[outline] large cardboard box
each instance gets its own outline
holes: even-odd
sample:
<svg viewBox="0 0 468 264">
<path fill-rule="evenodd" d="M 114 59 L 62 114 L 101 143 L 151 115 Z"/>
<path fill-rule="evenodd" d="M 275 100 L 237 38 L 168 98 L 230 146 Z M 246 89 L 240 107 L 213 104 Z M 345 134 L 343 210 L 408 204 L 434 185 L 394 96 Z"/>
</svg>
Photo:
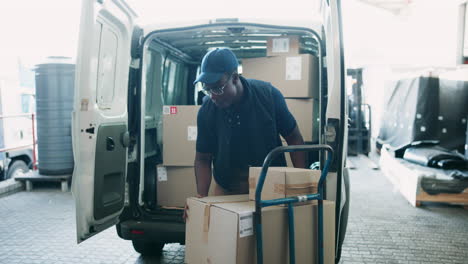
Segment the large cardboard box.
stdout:
<svg viewBox="0 0 468 264">
<path fill-rule="evenodd" d="M 194 171 L 194 167 L 175 167 L 157 166 L 157 203 L 159 206 L 170 207 L 184 207 L 186 203 L 187 197 L 197 196 L 196 181 Z"/>
<path fill-rule="evenodd" d="M 289 98 L 319 98 L 319 90 L 318 61 L 315 56 L 308 54 L 298 54 L 300 55 L 286 56 L 267 57 L 244 59 L 242 61 L 242 75 L 247 78 L 257 79 L 269 82 L 282 92 L 283 96 Z"/>
<path fill-rule="evenodd" d="M 193 166 L 195 157 L 197 132 L 197 116 L 200 106 L 193 106 L 178 105 L 174 106 L 163 106 L 163 164 L 166 166 Z"/>
<path fill-rule="evenodd" d="M 255 209 L 254 201 L 247 201 L 247 195 L 238 195 L 236 196 L 224 196 L 199 198 L 189 198 L 187 202 L 189 207 L 188 218 L 186 225 L 186 237 L 185 262 L 189 264 L 212 263 L 221 263 L 226 264 L 237 263 L 241 264 L 256 263 L 256 242 L 255 238 L 253 213 Z M 288 228 L 288 222 L 287 211 L 285 207 L 274 206 L 263 209 L 262 214 L 263 236 L 263 249 L 264 263 L 273 264 L 280 264 L 289 263 Z M 296 263 L 317 263 L 317 203 L 294 207 L 294 211 L 296 255 Z M 324 263 L 330 264 L 334 262 L 335 245 L 334 241 L 335 233 L 335 207 L 334 202 L 324 200 Z"/>
<path fill-rule="evenodd" d="M 318 141 L 318 127 L 319 109 L 319 105 L 318 100 L 310 99 L 286 99 L 286 101 L 288 108 L 291 113 L 295 118 L 304 140 L 306 142 Z"/>
<path fill-rule="evenodd" d="M 261 199 L 264 200 L 268 200 L 316 193 L 321 171 L 317 170 L 283 167 L 270 167 L 268 170 L 263 187 Z M 255 200 L 255 191 L 262 167 L 250 167 L 249 172 L 249 200 Z"/>
<path fill-rule="evenodd" d="M 281 36 L 279 37 L 271 37 L 267 39 L 267 56 L 277 56 L 294 55 L 298 55 L 300 46 L 299 41 L 299 37 L 297 36 Z"/>
<path fill-rule="evenodd" d="M 157 205 L 165 207 L 185 207 L 187 198 L 192 197 L 197 195 L 196 178 L 195 179 L 194 167 L 168 166 L 170 167 L 162 166 L 157 166 Z M 215 184 L 214 179 L 212 179 L 209 192 L 209 196 L 214 194 Z"/>
</svg>

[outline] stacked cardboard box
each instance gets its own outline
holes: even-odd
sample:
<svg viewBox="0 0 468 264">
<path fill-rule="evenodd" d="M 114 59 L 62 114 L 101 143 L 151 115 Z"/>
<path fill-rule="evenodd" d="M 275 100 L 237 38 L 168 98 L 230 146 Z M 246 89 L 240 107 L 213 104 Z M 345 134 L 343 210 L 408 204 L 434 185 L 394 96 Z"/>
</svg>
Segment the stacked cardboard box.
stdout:
<svg viewBox="0 0 468 264">
<path fill-rule="evenodd" d="M 319 78 L 319 64 L 316 56 L 309 54 L 299 54 L 299 37 L 294 36 L 288 37 L 277 37 L 268 39 L 267 44 L 267 57 L 255 58 L 246 59 L 242 60 L 243 77 L 257 79 L 269 82 L 278 89 L 279 89 L 285 98 L 289 109 L 296 119 L 302 134 L 306 142 L 313 142 L 318 140 L 318 127 L 319 107 L 318 100 L 320 95 Z"/>
<path fill-rule="evenodd" d="M 319 122 L 318 118 L 319 106 L 318 100 L 314 99 L 292 99 L 286 98 L 286 103 L 290 112 L 295 117 L 298 126 L 302 134 L 304 141 L 307 142 L 318 141 L 318 128 Z"/>
<path fill-rule="evenodd" d="M 310 194 L 316 193 L 321 171 L 315 170 L 304 169 L 284 167 L 270 167 L 268 170 L 263 189 L 261 199 L 264 200 L 276 199 Z M 255 200 L 255 191 L 262 167 L 251 167 L 249 171 L 249 200 Z"/>
<path fill-rule="evenodd" d="M 196 181 L 194 171 L 195 147 L 197 135 L 197 114 L 200 106 L 194 106 L 179 105 L 175 106 L 163 106 L 163 165 L 157 167 L 157 201 L 159 206 L 170 207 L 184 207 L 188 197 L 196 196 Z"/>
<path fill-rule="evenodd" d="M 318 62 L 315 56 L 308 54 L 300 54 L 293 56 L 286 56 L 266 57 L 246 59 L 242 60 L 243 77 L 257 79 L 269 82 L 278 89 L 279 89 L 284 96 L 288 98 L 318 98 L 319 94 L 318 83 Z"/>
<path fill-rule="evenodd" d="M 284 56 L 291 55 L 293 56 L 299 54 L 299 50 L 300 46 L 299 41 L 299 37 L 297 36 L 286 36 L 282 37 L 271 37 L 267 39 L 267 57 L 276 56 Z"/>
<path fill-rule="evenodd" d="M 261 168 L 252 168 L 250 178 L 254 179 L 250 195 L 216 196 L 201 198 L 189 198 L 187 202 L 190 209 L 188 219 L 186 223 L 186 241 L 185 262 L 190 264 L 195 263 L 256 263 L 256 236 L 254 226 L 255 201 L 249 201 L 249 196 L 253 197 L 253 192 Z M 288 218 L 286 208 L 281 206 L 273 206 L 262 209 L 263 241 L 264 263 L 288 263 L 289 259 L 288 234 Z M 295 239 L 296 247 L 295 251 L 297 263 L 317 263 L 317 201 L 294 207 L 294 213 Z M 316 175 L 307 174 L 305 170 L 286 168 L 276 168 L 272 167 L 269 171 L 262 194 L 262 199 L 270 199 L 310 193 L 311 184 L 318 181 Z M 334 263 L 335 246 L 334 242 L 335 232 L 335 206 L 333 201 L 323 201 L 324 230 L 324 263 Z M 301 185 L 307 184 L 309 188 L 289 189 L 283 187 L 296 187 L 297 182 Z"/>
<path fill-rule="evenodd" d="M 197 116 L 200 106 L 186 105 L 180 105 L 176 106 L 163 106 L 163 161 L 165 166 L 193 166 L 195 155 L 195 149 L 197 134 Z"/>
</svg>

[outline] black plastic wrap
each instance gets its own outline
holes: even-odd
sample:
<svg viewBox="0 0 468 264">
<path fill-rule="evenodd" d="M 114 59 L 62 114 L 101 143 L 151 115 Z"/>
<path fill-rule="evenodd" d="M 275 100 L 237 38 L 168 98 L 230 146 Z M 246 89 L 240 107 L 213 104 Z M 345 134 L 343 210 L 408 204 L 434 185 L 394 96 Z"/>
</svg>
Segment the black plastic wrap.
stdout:
<svg viewBox="0 0 468 264">
<path fill-rule="evenodd" d="M 419 77 L 415 78 L 399 80 L 390 84 L 386 91 L 384 111 L 381 128 L 379 132 L 378 141 L 381 144 L 388 144 L 392 149 L 397 149 L 416 141 L 437 140 L 440 142 L 440 146 L 450 150 L 456 150 L 464 154 L 464 146 L 466 142 L 466 131 L 468 111 L 468 82 L 436 78 L 434 77 Z"/>
<path fill-rule="evenodd" d="M 395 149 L 409 144 L 414 141 L 431 140 L 438 140 L 438 122 L 439 98 L 438 79 L 431 77 L 419 77 L 417 78 L 399 80 L 389 85 L 386 91 L 384 106 L 385 111 L 382 116 L 382 120 L 378 138 L 379 143 L 386 144 Z"/>
<path fill-rule="evenodd" d="M 460 81 L 441 79 L 439 81 L 439 114 L 438 118 L 439 126 L 439 133 L 440 146 L 452 150 L 458 150 L 460 153 L 464 153 L 464 146 L 466 139 L 466 132 L 468 109 L 468 82 L 464 81 Z"/>
</svg>

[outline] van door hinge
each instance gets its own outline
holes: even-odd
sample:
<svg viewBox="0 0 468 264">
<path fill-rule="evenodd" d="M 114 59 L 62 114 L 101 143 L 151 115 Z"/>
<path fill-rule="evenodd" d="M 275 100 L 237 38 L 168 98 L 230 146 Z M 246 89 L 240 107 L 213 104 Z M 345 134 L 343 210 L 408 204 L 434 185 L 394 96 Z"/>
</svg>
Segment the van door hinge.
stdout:
<svg viewBox="0 0 468 264">
<path fill-rule="evenodd" d="M 140 60 L 139 58 L 137 59 L 131 59 L 130 66 L 131 68 L 135 69 L 139 69 L 140 67 Z"/>
<path fill-rule="evenodd" d="M 335 127 L 330 125 L 326 125 L 325 128 L 325 141 L 328 143 L 335 142 L 337 134 L 336 131 Z"/>
</svg>

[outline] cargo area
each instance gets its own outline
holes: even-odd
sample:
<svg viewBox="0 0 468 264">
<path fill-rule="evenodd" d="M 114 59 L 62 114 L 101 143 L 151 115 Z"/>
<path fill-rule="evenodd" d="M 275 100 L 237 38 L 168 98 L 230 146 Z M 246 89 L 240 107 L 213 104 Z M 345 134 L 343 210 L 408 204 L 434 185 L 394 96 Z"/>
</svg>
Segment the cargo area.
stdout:
<svg viewBox="0 0 468 264">
<path fill-rule="evenodd" d="M 318 144 L 321 115 L 324 106 L 323 100 L 327 92 L 320 84 L 327 79 L 321 75 L 321 64 L 318 58 L 322 51 L 318 43 L 317 33 L 303 28 L 292 28 L 237 23 L 232 26 L 203 25 L 164 31 L 154 31 L 144 42 L 142 61 L 143 76 L 141 89 L 142 107 L 134 112 L 142 111 L 141 115 L 145 117 L 141 124 L 141 143 L 145 151 L 144 174 L 140 176 L 138 195 L 139 204 L 147 212 L 155 215 L 162 214 L 167 215 L 168 210 L 180 217 L 186 198 L 196 196 L 196 185 L 194 171 L 195 146 L 197 134 L 197 114 L 204 97 L 200 83 L 194 86 L 192 83 L 197 74 L 202 57 L 210 47 L 228 46 L 239 59 L 239 73 L 246 78 L 254 78 L 272 83 L 284 96 L 289 109 L 297 121 L 305 142 L 309 144 Z M 318 154 L 313 153 L 309 158 L 310 164 L 318 160 Z M 132 119 L 130 114 L 130 123 L 140 121 Z M 209 193 L 213 193 L 214 180 Z M 288 164 L 292 167 L 290 160 Z"/>
</svg>

